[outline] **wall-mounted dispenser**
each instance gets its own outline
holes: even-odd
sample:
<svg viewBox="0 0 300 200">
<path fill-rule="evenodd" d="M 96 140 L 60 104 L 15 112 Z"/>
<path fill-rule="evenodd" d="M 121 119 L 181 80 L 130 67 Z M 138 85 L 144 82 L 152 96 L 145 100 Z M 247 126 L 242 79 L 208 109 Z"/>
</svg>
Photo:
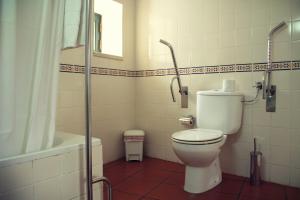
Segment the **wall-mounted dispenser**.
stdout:
<svg viewBox="0 0 300 200">
<path fill-rule="evenodd" d="M 188 87 L 186 86 L 182 86 L 180 76 L 177 65 L 175 56 L 172 45 L 168 42 L 164 40 L 160 39 L 160 42 L 165 45 L 169 47 L 170 49 L 173 62 L 176 74 L 176 76 L 172 78 L 170 85 L 170 89 L 173 101 L 174 102 L 176 102 L 176 100 L 173 89 L 173 83 L 175 79 L 177 79 L 179 90 L 179 92 L 181 96 L 181 107 L 184 108 L 188 108 Z"/>
</svg>

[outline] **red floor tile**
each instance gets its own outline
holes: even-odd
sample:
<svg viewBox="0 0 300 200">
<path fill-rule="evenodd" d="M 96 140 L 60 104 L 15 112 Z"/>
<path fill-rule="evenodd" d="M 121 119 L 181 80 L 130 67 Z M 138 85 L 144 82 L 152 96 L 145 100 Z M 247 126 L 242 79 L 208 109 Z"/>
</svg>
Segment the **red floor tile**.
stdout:
<svg viewBox="0 0 300 200">
<path fill-rule="evenodd" d="M 143 167 L 145 168 L 149 168 L 153 169 L 162 170 L 164 166 L 164 165 L 168 162 L 163 160 L 157 159 L 146 157 L 143 162 Z"/>
<path fill-rule="evenodd" d="M 223 180 L 221 184 L 209 191 L 201 194 L 192 194 L 188 193 L 183 190 L 184 182 L 184 166 L 179 164 L 152 158 L 148 158 L 146 157 L 143 162 L 127 162 L 123 159 L 104 165 L 104 175 L 110 179 L 114 187 L 113 196 L 114 194 L 114 200 L 192 200 L 300 200 L 300 188 L 289 187 L 271 183 L 264 182 L 261 186 L 251 186 L 246 178 L 228 174 L 223 174 Z"/>
<path fill-rule="evenodd" d="M 230 179 L 242 181 L 246 181 L 248 179 L 245 177 L 243 177 L 235 175 L 224 173 L 222 173 L 222 178 L 226 179 L 224 178 Z"/>
<path fill-rule="evenodd" d="M 168 178 L 165 183 L 179 185 L 177 186 L 181 186 L 183 187 L 185 179 L 185 174 L 183 173 L 172 173 Z"/>
<path fill-rule="evenodd" d="M 247 183 L 245 183 L 241 193 L 241 199 L 246 200 L 246 199 L 249 200 L 251 199 L 256 200 L 285 200 L 285 190 L 283 186 L 271 183 L 264 182 L 262 185 L 258 186 L 254 186 L 250 185 L 247 181 Z"/>
<path fill-rule="evenodd" d="M 224 180 L 216 187 L 212 189 L 213 191 L 231 194 L 239 194 L 242 188 L 244 182 L 243 180 L 245 179 L 236 179 L 238 178 L 230 179 L 232 178 L 230 176 L 225 176 L 227 177 L 222 179 Z M 184 184 L 185 174 L 181 173 L 172 173 L 170 177 L 167 179 L 165 183 L 169 184 L 173 184 L 181 186 L 185 185 Z M 230 177 L 230 178 L 226 178 L 229 177 Z"/>
<path fill-rule="evenodd" d="M 112 196 L 113 200 L 137 200 L 141 199 L 142 196 L 141 195 L 131 194 L 128 193 L 115 190 L 113 190 L 113 192 Z M 105 199 L 103 200 L 108 199 L 107 194 L 105 193 L 103 199 Z"/>
<path fill-rule="evenodd" d="M 118 165 L 122 165 L 120 164 L 124 163 L 124 158 L 120 159 L 119 159 L 115 161 L 114 161 L 104 164 L 103 168 L 106 169 L 107 169 L 114 166 Z"/>
<path fill-rule="evenodd" d="M 140 179 L 146 181 L 152 181 L 161 182 L 167 179 L 172 173 L 167 171 L 157 170 L 152 169 L 148 168 L 136 173 L 133 177 L 133 178 Z"/>
<path fill-rule="evenodd" d="M 156 181 L 147 181 L 140 179 L 133 178 L 129 178 L 120 184 L 116 187 L 117 190 L 134 194 L 142 195 L 146 194 L 160 184 L 160 182 Z"/>
<path fill-rule="evenodd" d="M 185 200 L 189 199 L 190 194 L 184 191 L 183 188 L 177 185 L 163 184 L 160 185 L 147 195 L 147 197 L 150 197 L 155 198 L 161 200 Z"/>
<path fill-rule="evenodd" d="M 184 173 L 185 171 L 185 166 L 178 163 L 168 162 L 167 160 L 167 162 L 163 164 L 163 170 L 165 170 L 175 172 Z"/>
<path fill-rule="evenodd" d="M 219 185 L 212 189 L 213 190 L 219 192 L 230 194 L 236 194 L 236 195 L 240 193 L 242 189 L 242 187 L 244 183 L 244 181 L 240 180 L 227 178 L 223 178 L 222 182 Z"/>
<path fill-rule="evenodd" d="M 140 200 L 160 200 L 155 198 L 150 197 L 145 197 Z"/>
<path fill-rule="evenodd" d="M 209 191 L 201 194 L 194 195 L 188 200 L 237 200 L 238 196 L 239 195 L 230 194 L 226 194 L 213 191 Z"/>
<path fill-rule="evenodd" d="M 286 192 L 288 200 L 300 200 L 300 188 L 288 187 L 286 187 Z"/>
<path fill-rule="evenodd" d="M 112 166 L 105 169 L 104 170 L 104 176 L 106 176 L 111 182 L 113 186 L 115 186 L 126 179 L 127 178 L 133 175 L 142 169 L 141 166 L 134 164 L 131 165 L 126 163 L 125 164 Z"/>
</svg>

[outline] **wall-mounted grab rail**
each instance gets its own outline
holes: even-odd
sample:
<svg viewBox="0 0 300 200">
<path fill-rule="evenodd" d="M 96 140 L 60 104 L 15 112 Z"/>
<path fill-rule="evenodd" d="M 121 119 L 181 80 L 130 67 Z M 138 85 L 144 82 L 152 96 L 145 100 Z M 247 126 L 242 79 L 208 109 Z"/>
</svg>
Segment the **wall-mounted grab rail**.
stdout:
<svg viewBox="0 0 300 200">
<path fill-rule="evenodd" d="M 263 92 L 263 99 L 266 99 L 266 111 L 269 112 L 275 112 L 276 110 L 276 86 L 271 84 L 272 63 L 272 41 L 274 33 L 283 28 L 287 27 L 287 25 L 284 21 L 280 23 L 275 27 L 271 30 L 268 36 L 268 41 L 267 60 L 267 67 L 264 73 L 263 82 L 263 88 L 262 86 Z"/>
<path fill-rule="evenodd" d="M 176 74 L 176 76 L 178 83 L 179 88 L 179 92 L 181 95 L 183 91 L 182 90 L 182 86 L 180 76 L 178 69 L 176 60 L 174 52 L 172 45 L 168 42 L 164 40 L 160 39 L 160 41 L 163 45 L 164 44 L 170 48 L 172 58 Z M 175 98 L 173 95 L 173 100 L 175 103 Z"/>
<path fill-rule="evenodd" d="M 110 181 L 105 177 L 94 177 L 92 182 L 93 184 L 101 182 L 104 182 L 106 185 L 108 192 L 107 191 L 108 196 L 108 200 L 112 200 L 112 185 Z"/>
<path fill-rule="evenodd" d="M 282 28 L 284 28 L 288 25 L 283 21 L 271 30 L 268 36 L 268 42 L 267 59 L 267 68 L 264 73 L 263 90 L 263 99 L 267 98 L 266 97 L 266 96 L 270 96 L 271 90 L 271 82 L 272 64 L 272 40 L 274 33 L 281 29 Z"/>
<path fill-rule="evenodd" d="M 175 79 L 177 79 L 179 90 L 180 95 L 181 93 L 181 107 L 183 108 L 187 108 L 188 106 L 188 87 L 183 87 L 181 81 L 180 74 L 178 69 L 176 60 L 174 52 L 172 45 L 168 42 L 164 40 L 160 39 L 160 41 L 159 42 L 169 47 L 171 54 L 175 70 L 176 74 L 176 76 L 172 78 L 170 85 L 170 88 L 173 102 L 176 102 L 176 100 L 173 89 L 173 83 Z"/>
</svg>

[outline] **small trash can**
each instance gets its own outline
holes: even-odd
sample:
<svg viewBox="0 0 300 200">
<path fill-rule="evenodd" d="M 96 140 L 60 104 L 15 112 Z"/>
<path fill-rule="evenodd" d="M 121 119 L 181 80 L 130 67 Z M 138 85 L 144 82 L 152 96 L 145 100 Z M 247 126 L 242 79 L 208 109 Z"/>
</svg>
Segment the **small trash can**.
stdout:
<svg viewBox="0 0 300 200">
<path fill-rule="evenodd" d="M 141 161 L 143 160 L 143 146 L 144 138 L 145 134 L 143 130 L 128 130 L 124 132 L 125 151 L 126 153 L 126 161 L 136 160 Z"/>
</svg>

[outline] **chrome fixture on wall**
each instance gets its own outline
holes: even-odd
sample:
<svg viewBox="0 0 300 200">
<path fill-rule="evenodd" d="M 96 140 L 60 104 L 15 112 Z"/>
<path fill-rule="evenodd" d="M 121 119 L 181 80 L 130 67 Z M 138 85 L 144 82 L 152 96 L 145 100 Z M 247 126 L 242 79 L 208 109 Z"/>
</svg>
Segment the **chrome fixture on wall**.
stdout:
<svg viewBox="0 0 300 200">
<path fill-rule="evenodd" d="M 193 115 L 187 115 L 189 116 L 185 116 L 181 117 L 178 119 L 181 123 L 183 125 L 190 128 L 193 128 L 195 123 L 195 117 L 191 116 Z"/>
<path fill-rule="evenodd" d="M 287 24 L 283 21 L 271 30 L 268 36 L 268 42 L 267 61 L 267 68 L 264 73 L 263 82 L 263 99 L 266 99 L 266 111 L 269 112 L 275 112 L 276 110 L 276 86 L 271 84 L 272 63 L 272 40 L 274 33 L 283 28 L 287 28 Z"/>
<path fill-rule="evenodd" d="M 159 43 L 160 42 L 165 45 L 168 46 L 171 52 L 171 54 L 175 70 L 176 74 L 176 76 L 172 78 L 170 85 L 171 94 L 172 96 L 173 102 L 176 102 L 176 100 L 173 89 L 173 83 L 175 79 L 177 79 L 179 90 L 179 92 L 181 96 L 181 107 L 184 108 L 188 108 L 188 87 L 186 86 L 182 86 L 180 76 L 177 65 L 175 56 L 172 45 L 168 42 L 164 40 L 160 39 Z"/>
</svg>

